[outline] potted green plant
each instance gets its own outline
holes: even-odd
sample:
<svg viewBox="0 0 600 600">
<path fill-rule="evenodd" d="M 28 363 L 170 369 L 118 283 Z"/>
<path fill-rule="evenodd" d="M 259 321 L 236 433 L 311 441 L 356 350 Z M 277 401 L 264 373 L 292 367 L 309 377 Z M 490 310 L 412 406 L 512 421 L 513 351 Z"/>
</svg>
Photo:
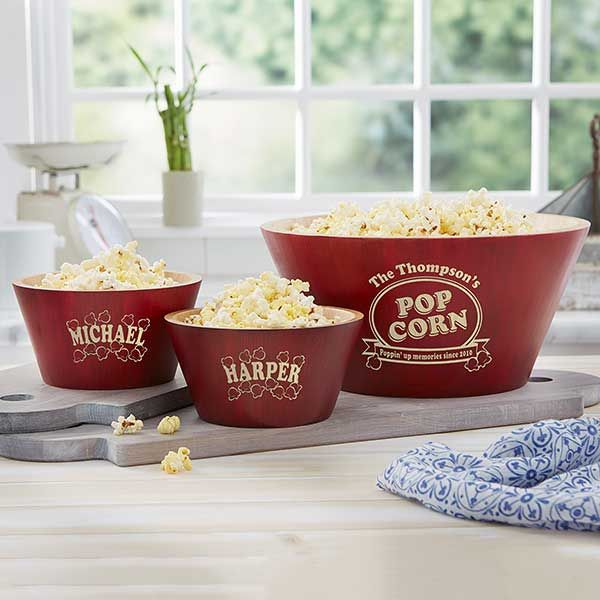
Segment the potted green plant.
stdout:
<svg viewBox="0 0 600 600">
<path fill-rule="evenodd" d="M 203 191 L 203 172 L 193 168 L 188 127 L 188 116 L 193 108 L 199 76 L 207 65 L 203 64 L 196 68 L 190 51 L 186 47 L 186 54 L 191 70 L 191 80 L 181 91 L 175 91 L 169 83 L 161 83 L 161 75 L 166 71 L 175 73 L 173 66 L 160 66 L 153 72 L 134 47 L 128 44 L 131 52 L 153 84 L 153 91 L 147 96 L 147 100 L 153 99 L 158 113 L 162 121 L 168 166 L 168 170 L 162 173 L 163 195 L 163 221 L 165 225 L 176 226 L 191 226 L 200 224 L 202 219 Z"/>
</svg>

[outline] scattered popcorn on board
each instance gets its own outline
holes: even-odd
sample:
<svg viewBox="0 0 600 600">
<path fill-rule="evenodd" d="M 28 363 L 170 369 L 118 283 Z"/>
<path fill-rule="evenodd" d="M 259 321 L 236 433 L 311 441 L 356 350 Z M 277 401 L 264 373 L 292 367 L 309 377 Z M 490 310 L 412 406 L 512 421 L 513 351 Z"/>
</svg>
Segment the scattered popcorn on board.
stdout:
<svg viewBox="0 0 600 600">
<path fill-rule="evenodd" d="M 119 416 L 117 420 L 112 422 L 111 426 L 113 429 L 113 434 L 118 436 L 120 435 L 138 433 L 143 429 L 144 425 L 143 421 L 138 419 L 132 414 L 127 417 Z"/>
<path fill-rule="evenodd" d="M 181 423 L 179 416 L 166 416 L 162 418 L 157 427 L 157 431 L 161 434 L 166 435 L 171 435 L 175 433 L 180 429 Z"/>
</svg>

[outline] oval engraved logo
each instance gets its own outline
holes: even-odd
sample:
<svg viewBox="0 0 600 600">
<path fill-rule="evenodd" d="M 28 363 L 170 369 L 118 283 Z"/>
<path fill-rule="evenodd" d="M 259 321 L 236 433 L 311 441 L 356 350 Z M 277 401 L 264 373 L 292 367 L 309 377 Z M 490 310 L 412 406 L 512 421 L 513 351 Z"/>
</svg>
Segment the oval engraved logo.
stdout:
<svg viewBox="0 0 600 600">
<path fill-rule="evenodd" d="M 408 278 L 392 284 L 379 291 L 371 303 L 369 314 L 369 323 L 374 339 L 363 339 L 367 346 L 363 353 L 367 358 L 367 368 L 378 371 L 384 362 L 432 364 L 437 363 L 465 363 L 465 368 L 470 372 L 479 370 L 492 360 L 486 348 L 487 339 L 476 339 L 481 329 L 483 316 L 480 303 L 474 293 L 461 283 L 436 276 Z"/>
<path fill-rule="evenodd" d="M 481 308 L 479 302 L 472 292 L 459 283 L 437 277 L 415 278 L 400 281 L 382 290 L 374 299 L 371 306 L 369 317 L 373 333 L 380 342 L 387 345 L 405 348 L 427 348 L 436 349 L 466 345 L 475 338 L 481 326 Z"/>
</svg>

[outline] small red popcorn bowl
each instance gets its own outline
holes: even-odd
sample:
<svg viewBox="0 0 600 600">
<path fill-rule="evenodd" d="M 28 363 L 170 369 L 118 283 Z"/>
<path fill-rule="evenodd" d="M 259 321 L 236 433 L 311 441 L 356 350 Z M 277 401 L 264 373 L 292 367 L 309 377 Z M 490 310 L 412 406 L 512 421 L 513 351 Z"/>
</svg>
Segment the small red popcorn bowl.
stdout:
<svg viewBox="0 0 600 600">
<path fill-rule="evenodd" d="M 531 214 L 531 219 L 536 230 L 530 233 L 507 235 L 451 237 L 350 237 L 295 233 L 290 229 L 296 222 L 307 226 L 315 217 L 280 220 L 262 225 L 262 232 L 277 269 L 282 276 L 310 281 L 310 290 L 318 303 L 348 306 L 369 316 L 362 322 L 361 333 L 352 353 L 343 386 L 343 390 L 363 394 L 398 397 L 460 397 L 490 394 L 516 389 L 526 383 L 590 225 L 587 220 L 547 214 Z"/>
<path fill-rule="evenodd" d="M 165 317 L 176 353 L 199 416 L 204 420 L 216 424 L 239 427 L 288 427 L 304 425 L 325 420 L 331 415 L 338 397 L 347 363 L 359 332 L 363 314 L 357 311 L 323 306 L 325 317 L 337 319 L 335 324 L 301 328 L 255 329 L 231 329 L 192 325 L 184 322 L 186 317 L 199 313 L 198 309 L 173 312 Z"/>
<path fill-rule="evenodd" d="M 31 276 L 12 283 L 31 340 L 42 378 L 46 384 L 62 388 L 104 390 L 144 387 L 162 384 L 173 379 L 177 366 L 177 360 L 163 319 L 164 315 L 176 309 L 194 307 L 202 278 L 189 274 L 169 272 L 165 274 L 178 282 L 173 286 L 127 290 L 111 290 L 93 291 L 49 289 L 38 287 L 44 275 Z"/>
</svg>

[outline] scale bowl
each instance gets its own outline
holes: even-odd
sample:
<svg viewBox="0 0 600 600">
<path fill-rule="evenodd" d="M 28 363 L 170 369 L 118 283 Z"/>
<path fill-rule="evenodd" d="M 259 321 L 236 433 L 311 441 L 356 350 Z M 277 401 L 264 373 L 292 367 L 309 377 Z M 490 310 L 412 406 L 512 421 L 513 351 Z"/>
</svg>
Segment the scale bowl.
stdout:
<svg viewBox="0 0 600 600">
<path fill-rule="evenodd" d="M 251 329 L 232 329 L 198 326 L 183 322 L 187 316 L 198 313 L 199 309 L 180 311 L 165 316 L 177 356 L 199 416 L 206 421 L 222 425 L 240 427 L 287 427 L 304 425 L 325 420 L 331 415 L 339 394 L 346 366 L 359 331 L 363 315 L 357 311 L 323 306 L 325 315 L 339 318 L 338 322 L 329 325 L 301 328 Z"/>
<path fill-rule="evenodd" d="M 526 383 L 590 225 L 588 221 L 571 217 L 535 214 L 531 216 L 538 230 L 532 233 L 512 235 L 453 237 L 349 237 L 291 233 L 291 225 L 298 222 L 309 224 L 315 217 L 280 220 L 262 225 L 262 232 L 274 262 L 282 276 L 307 280 L 318 303 L 345 306 L 361 311 L 366 315 L 359 340 L 353 349 L 343 386 L 344 390 L 363 394 L 399 397 L 459 397 L 490 394 L 519 388 Z"/>
<path fill-rule="evenodd" d="M 87 142 L 75 142 L 37 143 L 29 144 L 5 144 L 9 155 L 15 160 L 25 166 L 33 168 L 43 172 L 58 173 L 80 172 L 78 171 L 104 166 L 110 163 L 121 153 L 125 140 L 111 141 Z"/>
<path fill-rule="evenodd" d="M 169 339 L 164 315 L 174 310 L 194 307 L 202 279 L 191 274 L 167 272 L 177 283 L 171 286 L 144 289 L 87 291 L 38 288 L 43 275 L 28 277 L 12 283 L 31 340 L 42 378 L 46 384 L 62 388 L 105 390 L 144 387 L 162 384 L 173 379 L 177 365 L 177 359 Z"/>
</svg>

